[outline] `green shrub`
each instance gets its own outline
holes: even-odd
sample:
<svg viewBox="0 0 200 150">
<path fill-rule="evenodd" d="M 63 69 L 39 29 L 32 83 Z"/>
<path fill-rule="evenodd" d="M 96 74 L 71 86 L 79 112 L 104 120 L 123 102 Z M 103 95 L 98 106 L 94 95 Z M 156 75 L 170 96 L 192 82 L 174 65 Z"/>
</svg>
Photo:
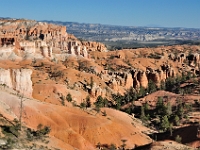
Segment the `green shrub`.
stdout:
<svg viewBox="0 0 200 150">
<path fill-rule="evenodd" d="M 32 141 L 34 139 L 39 139 L 50 133 L 51 130 L 50 127 L 46 126 L 44 126 L 41 124 L 39 124 L 37 128 L 37 130 L 33 130 L 29 128 L 27 129 L 26 134 L 28 140 Z"/>
<path fill-rule="evenodd" d="M 69 92 L 66 97 L 66 99 L 68 102 L 72 102 L 73 99 L 72 98 L 71 94 Z"/>
<path fill-rule="evenodd" d="M 175 141 L 179 143 L 181 143 L 182 139 L 182 136 L 181 138 L 178 134 L 175 138 Z"/>
<path fill-rule="evenodd" d="M 81 102 L 80 104 L 80 108 L 84 110 L 86 107 L 86 102 Z"/>
<path fill-rule="evenodd" d="M 86 108 L 91 107 L 90 95 L 89 97 L 89 94 L 86 98 Z"/>
</svg>

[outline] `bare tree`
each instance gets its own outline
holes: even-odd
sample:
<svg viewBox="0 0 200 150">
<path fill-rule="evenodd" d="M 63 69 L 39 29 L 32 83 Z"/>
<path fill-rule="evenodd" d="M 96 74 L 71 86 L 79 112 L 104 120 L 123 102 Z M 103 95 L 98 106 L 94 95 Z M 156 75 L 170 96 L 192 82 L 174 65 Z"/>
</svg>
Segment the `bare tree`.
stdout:
<svg viewBox="0 0 200 150">
<path fill-rule="evenodd" d="M 22 122 L 23 112 L 24 106 L 23 102 L 25 101 L 24 96 L 24 94 L 20 94 L 18 91 L 18 94 L 17 94 L 20 100 L 19 111 L 19 118 L 20 128 L 20 132 L 22 128 Z"/>
</svg>

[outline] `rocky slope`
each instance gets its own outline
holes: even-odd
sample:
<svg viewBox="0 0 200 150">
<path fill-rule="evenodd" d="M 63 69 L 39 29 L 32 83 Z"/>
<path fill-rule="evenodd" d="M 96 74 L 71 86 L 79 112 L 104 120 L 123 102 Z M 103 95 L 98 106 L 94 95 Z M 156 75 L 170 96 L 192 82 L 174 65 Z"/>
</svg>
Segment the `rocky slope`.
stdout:
<svg viewBox="0 0 200 150">
<path fill-rule="evenodd" d="M 152 143 L 152 140 L 145 134 L 151 131 L 143 126 L 140 121 L 125 113 L 109 108 L 102 108 L 100 112 L 96 110 L 94 103 L 99 96 L 108 99 L 108 107 L 114 103 L 111 95 L 119 93 L 123 95 L 126 91 L 133 87 L 137 93 L 143 88 L 148 88 L 150 84 L 155 83 L 158 89 L 163 82 L 170 78 L 181 76 L 187 73 L 198 76 L 200 72 L 199 67 L 200 48 L 198 45 L 168 46 L 164 46 L 153 48 L 127 49 L 116 51 L 111 51 L 107 50 L 105 45 L 95 42 L 81 41 L 72 35 L 66 33 L 66 27 L 56 25 L 27 20 L 0 20 L 0 80 L 1 88 L 0 92 L 2 96 L 0 112 L 7 117 L 12 119 L 16 118 L 19 119 L 19 107 L 20 99 L 16 92 L 20 93 L 25 100 L 24 105 L 23 124 L 35 130 L 38 124 L 46 125 L 51 127 L 50 138 L 58 144 L 53 146 L 62 149 L 95 149 L 96 146 L 114 144 L 119 147 L 125 139 L 127 148 L 133 148 Z M 82 107 L 86 101 L 89 96 L 92 105 L 87 108 Z M 71 100 L 66 101 L 69 94 L 71 95 Z M 145 101 L 141 100 L 141 103 L 134 106 L 139 106 Z M 9 108 L 9 112 L 4 107 Z M 159 92 L 154 94 L 158 96 Z"/>
<path fill-rule="evenodd" d="M 151 143 L 151 139 L 140 131 L 147 130 L 144 126 L 143 129 L 138 128 L 143 124 L 134 121 L 134 118 L 118 111 L 106 108 L 101 110 L 107 112 L 106 117 L 92 109 L 84 110 L 84 111 L 77 107 L 73 107 L 71 103 L 66 103 L 67 106 L 61 106 L 60 97 L 64 96 L 68 93 L 72 94 L 73 101 L 78 104 L 84 99 L 82 98 L 89 94 L 94 97 L 105 94 L 104 90 L 96 83 L 96 75 L 91 75 L 99 70 L 104 69 L 88 57 L 88 51 L 102 51 L 106 48 L 101 44 L 93 42 L 82 42 L 65 32 L 65 27 L 59 26 L 27 20 L 10 20 L 1 20 L 0 32 L 1 60 L 0 64 L 1 104 L 0 114 L 12 121 L 15 117 L 18 121 L 20 117 L 20 102 L 23 98 L 23 110 L 22 119 L 25 126 L 33 129 L 37 128 L 38 124 L 42 124 L 51 127 L 50 137 L 54 142 L 53 147 L 61 149 L 95 149 L 98 143 L 105 144 L 116 144 L 116 146 L 120 146 L 122 138 L 127 140 L 127 147 L 132 148 L 137 146 Z M 90 66 L 95 67 L 92 74 L 83 71 Z M 76 62 L 82 70 L 82 73 L 80 77 L 76 77 L 81 71 L 76 69 Z M 95 82 L 92 86 L 88 86 L 90 79 L 93 76 Z M 80 79 L 83 74 L 85 80 Z M 87 86 L 85 92 L 83 86 Z M 88 65 L 82 68 L 85 63 Z M 98 80 L 102 82 L 100 78 Z"/>
<path fill-rule="evenodd" d="M 50 137 L 56 138 L 56 141 L 61 141 L 67 144 L 63 145 L 63 149 L 73 149 L 75 148 L 88 150 L 91 149 L 95 149 L 95 147 L 98 143 L 105 144 L 115 144 L 118 146 L 120 146 L 122 138 L 127 140 L 127 148 L 133 148 L 136 146 L 148 144 L 152 141 L 149 137 L 143 134 L 142 131 L 148 130 L 144 128 L 139 128 L 143 126 L 136 119 L 126 114 L 112 109 L 106 108 L 101 110 L 107 112 L 107 116 L 103 116 L 101 113 L 97 113 L 93 110 L 87 110 L 83 111 L 76 107 L 72 107 L 60 106 L 52 104 L 46 103 L 42 103 L 34 99 L 30 99 L 26 97 L 23 97 L 23 124 L 31 128 L 36 129 L 39 123 L 50 127 L 51 129 Z M 1 87 L 1 104 L 0 106 L 1 114 L 8 116 L 9 113 L 9 119 L 19 118 L 19 107 L 20 99 L 15 93 L 17 92 Z M 3 112 L 5 104 L 9 108 L 4 111 Z"/>
</svg>

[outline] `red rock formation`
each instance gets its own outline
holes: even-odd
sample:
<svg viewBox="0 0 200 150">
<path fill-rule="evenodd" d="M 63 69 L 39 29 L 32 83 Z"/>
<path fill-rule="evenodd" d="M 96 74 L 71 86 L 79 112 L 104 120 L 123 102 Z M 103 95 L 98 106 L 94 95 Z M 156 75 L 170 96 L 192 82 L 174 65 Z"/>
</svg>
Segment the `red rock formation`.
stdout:
<svg viewBox="0 0 200 150">
<path fill-rule="evenodd" d="M 6 45 L 15 45 L 15 43 L 26 40 L 40 40 L 44 41 L 49 42 L 53 41 L 53 47 L 60 47 L 60 49 L 63 45 L 63 42 L 68 40 L 68 37 L 66 32 L 66 28 L 65 26 L 61 26 L 50 24 L 38 22 L 30 20 L 0 20 L 0 40 L 1 38 L 0 43 L 1 46 Z"/>
<path fill-rule="evenodd" d="M 96 50 L 101 52 L 106 50 L 106 46 L 103 44 L 98 42 L 86 41 L 82 41 L 83 46 L 87 46 L 85 47 L 90 51 L 96 51 Z"/>
<path fill-rule="evenodd" d="M 58 25 L 50 24 L 39 22 L 32 20 L 17 20 L 13 19 L 7 20 L 2 19 L 1 21 L 0 19 L 0 47 L 14 46 L 17 49 L 27 53 L 40 53 L 45 57 L 52 57 L 52 53 L 56 52 L 57 53 L 63 53 L 61 52 L 68 53 L 74 55 L 82 55 L 83 57 L 88 58 L 88 49 L 94 51 L 99 50 L 97 51 L 102 51 L 106 49 L 104 44 L 99 43 L 95 42 L 82 42 L 72 35 L 68 35 L 66 31 L 66 27 Z"/>
<path fill-rule="evenodd" d="M 141 86 L 145 88 L 147 88 L 148 84 L 148 80 L 145 72 L 143 71 L 139 71 L 137 75 L 137 78 L 140 83 Z"/>
<path fill-rule="evenodd" d="M 128 72 L 125 76 L 125 82 L 124 87 L 128 89 L 131 87 L 133 87 L 133 79 L 131 74 L 129 73 Z"/>
</svg>

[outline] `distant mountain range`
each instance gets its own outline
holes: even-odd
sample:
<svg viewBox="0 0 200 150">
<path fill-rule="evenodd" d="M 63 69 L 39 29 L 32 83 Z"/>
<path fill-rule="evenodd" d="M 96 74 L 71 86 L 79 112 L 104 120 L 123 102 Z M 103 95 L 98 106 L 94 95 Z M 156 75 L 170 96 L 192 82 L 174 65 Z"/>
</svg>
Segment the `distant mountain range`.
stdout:
<svg viewBox="0 0 200 150">
<path fill-rule="evenodd" d="M 150 26 L 148 27 L 122 26 L 114 25 L 92 24 L 88 23 L 68 22 L 43 20 L 40 22 L 44 22 L 51 23 L 66 26 L 67 28 L 67 32 L 71 34 L 73 34 L 78 38 L 82 40 L 96 41 L 101 42 L 115 49 L 118 48 L 129 48 L 149 46 L 163 45 L 182 44 L 187 43 L 200 42 L 200 29 L 190 28 L 171 28 Z M 1 17 L 0 17 L 0 19 L 12 19 L 8 17 L 5 18 Z"/>
<path fill-rule="evenodd" d="M 67 27 L 67 32 L 71 34 L 73 34 L 77 37 L 84 40 L 97 41 L 102 42 L 108 45 L 116 48 L 119 47 L 119 48 L 124 47 L 140 47 L 147 46 L 164 45 L 181 44 L 195 42 L 199 42 L 200 40 L 200 29 L 190 28 L 177 28 L 155 27 L 142 27 L 126 26 L 108 25 L 96 24 L 82 23 L 72 22 L 52 21 L 44 20 L 41 22 L 46 22 L 56 24 L 63 25 Z"/>
</svg>

